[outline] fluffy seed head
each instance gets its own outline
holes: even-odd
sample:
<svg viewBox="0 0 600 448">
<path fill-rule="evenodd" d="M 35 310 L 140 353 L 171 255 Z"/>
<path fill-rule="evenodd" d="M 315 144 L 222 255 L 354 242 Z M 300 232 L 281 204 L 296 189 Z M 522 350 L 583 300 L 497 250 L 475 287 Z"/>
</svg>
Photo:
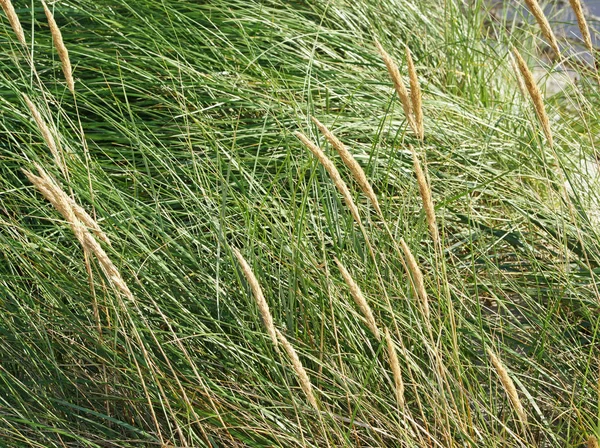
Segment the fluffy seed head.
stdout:
<svg viewBox="0 0 600 448">
<path fill-rule="evenodd" d="M 403 410 L 405 406 L 404 389 L 404 385 L 399 362 L 395 347 L 387 328 L 386 327 L 384 334 L 385 334 L 386 346 L 390 368 L 392 370 L 395 386 L 396 399 L 400 410 Z"/>
<path fill-rule="evenodd" d="M 263 322 L 270 337 L 275 347 L 277 347 L 277 337 L 271 313 L 259 283 L 249 265 L 241 254 L 237 249 L 233 248 L 233 252 L 236 257 L 249 284 L 262 317 Z"/>
<path fill-rule="evenodd" d="M 594 49 L 591 38 L 588 25 L 584 15 L 582 6 L 580 0 L 569 0 L 572 8 L 576 16 L 579 28 L 584 42 L 593 58 L 594 53 Z"/>
<path fill-rule="evenodd" d="M 26 42 L 23 30 L 18 17 L 10 0 L 0 0 L 0 5 L 4 11 L 15 34 L 17 38 L 22 45 L 26 45 Z"/>
<path fill-rule="evenodd" d="M 56 164 L 64 174 L 66 170 L 54 138 L 46 122 L 42 117 L 34 103 L 31 101 L 27 95 L 23 94 L 23 97 L 37 126 L 53 157 Z"/>
<path fill-rule="evenodd" d="M 394 86 L 402 105 L 405 116 L 410 126 L 417 135 L 419 135 L 418 129 L 414 120 L 412 113 L 411 99 L 410 98 L 399 71 L 398 67 L 391 57 L 376 39 L 375 44 L 387 68 L 389 75 L 393 82 Z"/>
<path fill-rule="evenodd" d="M 292 366 L 296 374 L 301 387 L 309 402 L 315 410 L 319 411 L 318 403 L 317 403 L 309 377 L 298 356 L 294 348 L 280 331 L 276 329 L 276 335 L 288 356 L 292 364 Z"/>
<path fill-rule="evenodd" d="M 371 309 L 360 288 L 351 276 L 350 274 L 337 258 L 333 258 L 336 263 L 345 282 L 349 288 L 352 296 L 356 304 L 365 318 L 366 324 L 369 329 L 378 341 L 381 340 L 381 336 Z"/>
<path fill-rule="evenodd" d="M 513 47 L 513 52 L 517 65 L 525 83 L 526 88 L 532 100 L 536 114 L 541 124 L 544 133 L 550 146 L 553 146 L 553 140 L 548 117 L 546 113 L 542 96 L 533 77 L 533 75 L 529 69 L 525 61 L 517 49 Z"/>
<path fill-rule="evenodd" d="M 544 13 L 537 0 L 525 0 L 526 4 L 538 23 L 543 34 L 557 55 L 561 54 L 560 53 L 556 38 Z"/>
<path fill-rule="evenodd" d="M 354 158 L 344 144 L 324 125 L 320 121 L 314 117 L 311 117 L 313 121 L 326 138 L 338 153 L 344 163 L 351 172 L 363 192 L 371 202 L 379 215 L 382 216 L 382 214 L 377 197 L 362 168 Z"/>
<path fill-rule="evenodd" d="M 322 150 L 318 147 L 303 134 L 297 131 L 295 135 L 317 158 L 326 170 L 334 183 L 334 184 L 342 196 L 352 215 L 358 224 L 362 226 L 362 222 L 356 205 L 346 184 L 341 177 L 338 170 L 330 159 L 324 154 Z"/>
<path fill-rule="evenodd" d="M 488 355 L 499 377 L 500 381 L 512 404 L 521 422 L 525 426 L 527 423 L 527 417 L 524 409 L 518 396 L 516 388 L 506 369 L 500 360 L 488 346 L 487 351 Z"/>
<path fill-rule="evenodd" d="M 74 80 L 72 74 L 72 69 L 68 51 L 64 43 L 61 32 L 51 12 L 47 6 L 44 0 L 41 1 L 47 18 L 53 40 L 54 45 L 60 59 L 64 76 L 68 87 L 72 94 L 75 94 L 74 85 Z"/>
<path fill-rule="evenodd" d="M 407 61 L 411 92 L 410 90 L 412 111 L 414 115 L 416 130 L 419 139 L 423 141 L 424 135 L 424 130 L 422 106 L 422 94 L 418 77 L 409 47 L 405 45 L 405 50 Z"/>
<path fill-rule="evenodd" d="M 410 148 L 412 153 L 413 163 L 418 185 L 424 208 L 431 238 L 436 246 L 439 244 L 439 233 L 437 225 L 434 205 L 429 184 L 427 181 L 427 177 L 421 165 L 417 155 L 412 146 Z"/>
<path fill-rule="evenodd" d="M 596 437 L 592 435 L 592 436 L 589 437 L 587 441 L 587 447 L 590 448 L 599 448 L 599 446 L 598 441 Z"/>
<path fill-rule="evenodd" d="M 400 244 L 404 253 L 408 268 L 413 281 L 413 286 L 420 300 L 424 317 L 428 323 L 430 318 L 429 299 L 425 288 L 423 275 L 418 265 L 416 260 L 405 241 L 401 238 Z"/>
</svg>

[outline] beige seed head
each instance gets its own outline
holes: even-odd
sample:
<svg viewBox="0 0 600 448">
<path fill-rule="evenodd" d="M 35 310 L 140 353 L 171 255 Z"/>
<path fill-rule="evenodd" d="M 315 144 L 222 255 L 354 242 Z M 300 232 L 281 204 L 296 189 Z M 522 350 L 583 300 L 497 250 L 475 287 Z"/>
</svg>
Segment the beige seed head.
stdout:
<svg viewBox="0 0 600 448">
<path fill-rule="evenodd" d="M 410 90 L 412 110 L 414 116 L 418 139 L 423 140 L 424 136 L 424 130 L 422 106 L 422 94 L 418 77 L 409 47 L 405 46 L 408 69 L 411 91 Z"/>
<path fill-rule="evenodd" d="M 556 38 L 544 13 L 537 0 L 525 0 L 526 4 L 538 23 L 543 34 L 550 44 L 556 55 L 559 55 L 560 53 Z"/>
<path fill-rule="evenodd" d="M 23 30 L 18 17 L 12 4 L 10 0 L 0 0 L 0 5 L 4 11 L 15 34 L 17 38 L 22 45 L 26 45 L 26 42 Z"/>
<path fill-rule="evenodd" d="M 381 339 L 380 333 L 378 328 L 372 311 L 360 288 L 347 270 L 335 256 L 334 260 L 337 265 L 344 280 L 350 290 L 350 292 L 356 304 L 365 318 L 366 324 L 377 340 L 380 341 Z"/>
<path fill-rule="evenodd" d="M 40 165 L 36 165 L 40 176 L 36 176 L 24 169 L 25 174 L 32 183 L 61 214 L 69 224 L 79 242 L 86 252 L 93 253 L 97 258 L 101 268 L 108 279 L 115 288 L 125 295 L 128 299 L 133 300 L 134 296 L 123 279 L 120 273 L 108 255 L 92 235 L 81 222 L 73 208 L 74 202 L 43 169 Z"/>
<path fill-rule="evenodd" d="M 354 158 L 344 144 L 324 125 L 320 121 L 314 117 L 311 117 L 312 120 L 330 143 L 338 153 L 344 163 L 352 173 L 355 179 L 363 192 L 371 202 L 379 215 L 383 216 L 379 205 L 377 197 L 362 168 Z"/>
<path fill-rule="evenodd" d="M 439 233 L 436 220 L 435 210 L 430 187 L 427 181 L 427 177 L 421 165 L 417 155 L 412 145 L 410 148 L 412 153 L 413 163 L 418 185 L 424 208 L 431 238 L 436 246 L 439 244 Z"/>
<path fill-rule="evenodd" d="M 257 279 L 249 265 L 237 249 L 233 248 L 233 251 L 251 288 L 254 297 L 262 317 L 263 322 L 270 337 L 275 347 L 277 347 L 277 337 L 273 320 L 270 310 L 265 298 L 261 287 Z"/>
<path fill-rule="evenodd" d="M 72 74 L 72 69 L 68 51 L 64 43 L 60 29 L 59 29 L 51 12 L 47 6 L 44 0 L 41 1 L 47 18 L 53 40 L 54 45 L 60 59 L 64 76 L 68 87 L 72 94 L 75 94 L 74 85 L 74 80 Z"/>
<path fill-rule="evenodd" d="M 418 129 L 415 123 L 412 113 L 411 99 L 410 98 L 399 71 L 398 67 L 389 54 L 385 50 L 376 39 L 375 44 L 387 68 L 389 75 L 393 82 L 396 91 L 400 100 L 407 120 L 410 126 L 417 135 L 419 135 Z"/>
<path fill-rule="evenodd" d="M 301 387 L 309 402 L 315 410 L 319 411 L 319 407 L 316 399 L 313 390 L 309 377 L 298 356 L 294 348 L 280 331 L 276 329 L 276 335 L 288 356 L 292 364 L 292 366 L 296 374 Z"/>
<path fill-rule="evenodd" d="M 405 406 L 404 389 L 404 384 L 398 358 L 394 344 L 389 333 L 389 330 L 386 328 L 384 333 L 385 335 L 389 364 L 393 374 L 395 389 L 396 399 L 400 410 L 403 410 Z"/>
<path fill-rule="evenodd" d="M 576 16 L 579 28 L 584 42 L 593 58 L 595 53 L 590 34 L 588 25 L 584 15 L 582 6 L 580 0 L 569 0 L 572 8 Z"/>
<path fill-rule="evenodd" d="M 592 435 L 592 436 L 589 437 L 587 441 L 587 447 L 590 448 L 599 448 L 599 446 L 598 441 L 596 437 Z"/>
<path fill-rule="evenodd" d="M 333 163 L 323 152 L 323 151 L 312 142 L 303 134 L 297 131 L 295 135 L 315 156 L 326 170 L 334 183 L 334 184 L 342 196 L 352 215 L 358 224 L 362 227 L 362 222 L 356 205 L 346 184 L 341 177 L 338 170 Z"/>
<path fill-rule="evenodd" d="M 533 102 L 535 111 L 541 124 L 544 133 L 550 146 L 553 146 L 553 140 L 548 117 L 545 108 L 542 96 L 533 77 L 533 76 L 526 63 L 517 49 L 513 47 L 513 52 L 518 67 L 525 83 L 526 88 Z"/>
<path fill-rule="evenodd" d="M 404 253 L 405 257 L 413 282 L 413 286 L 418 297 L 419 297 L 426 322 L 429 322 L 430 318 L 429 299 L 425 288 L 423 275 L 414 256 L 410 250 L 404 239 L 400 239 L 400 244 Z"/>
<path fill-rule="evenodd" d="M 58 166 L 64 174 L 66 170 L 58 149 L 54 138 L 46 122 L 42 117 L 34 103 L 31 101 L 27 95 L 23 94 L 23 97 L 39 129 L 42 136 L 52 155 L 57 166 Z"/>
<path fill-rule="evenodd" d="M 516 388 L 506 369 L 500 360 L 488 346 L 487 352 L 493 365 L 507 394 L 521 422 L 525 426 L 527 423 L 527 417 L 524 409 L 518 396 Z"/>
</svg>

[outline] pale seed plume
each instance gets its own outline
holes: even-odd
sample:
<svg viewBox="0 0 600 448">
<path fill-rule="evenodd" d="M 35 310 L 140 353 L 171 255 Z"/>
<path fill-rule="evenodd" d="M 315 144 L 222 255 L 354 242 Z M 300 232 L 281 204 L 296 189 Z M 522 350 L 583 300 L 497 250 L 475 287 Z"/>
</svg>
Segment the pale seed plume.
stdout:
<svg viewBox="0 0 600 448">
<path fill-rule="evenodd" d="M 257 279 L 249 265 L 241 254 L 237 249 L 233 248 L 233 251 L 251 288 L 253 295 L 255 299 L 268 334 L 276 348 L 278 346 L 276 331 L 270 310 L 265 298 L 261 287 Z"/>
<path fill-rule="evenodd" d="M 123 279 L 119 271 L 107 254 L 94 237 L 83 224 L 78 216 L 81 216 L 81 207 L 77 206 L 80 210 L 76 212 L 73 206 L 74 202 L 43 169 L 40 165 L 36 165 L 40 176 L 37 176 L 24 169 L 25 174 L 32 183 L 42 194 L 59 212 L 69 224 L 78 241 L 86 252 L 93 253 L 96 257 L 104 274 L 115 288 L 125 295 L 128 299 L 133 300 L 134 296 Z M 99 228 L 96 222 L 89 227 Z M 85 219 L 93 220 L 89 215 Z"/>
<path fill-rule="evenodd" d="M 416 130 L 419 139 L 423 141 L 424 135 L 423 113 L 422 108 L 422 94 L 418 77 L 413 61 L 410 49 L 406 45 L 405 47 L 411 91 L 410 90 L 412 110 L 414 115 Z"/>
<path fill-rule="evenodd" d="M 374 42 L 385 64 L 391 79 L 392 79 L 394 86 L 400 100 L 407 120 L 410 126 L 417 135 L 419 134 L 415 121 L 412 114 L 412 108 L 410 96 L 404 84 L 397 65 L 377 40 Z"/>
<path fill-rule="evenodd" d="M 383 216 L 378 201 L 377 197 L 362 168 L 358 162 L 354 158 L 346 147 L 330 130 L 317 119 L 315 117 L 311 117 L 313 122 L 314 122 L 325 137 L 339 154 L 342 160 L 351 172 L 363 192 L 373 205 L 375 209 L 380 216 Z"/>
<path fill-rule="evenodd" d="M 422 167 L 414 148 L 410 147 L 412 154 L 414 168 L 420 193 L 422 200 L 430 235 L 436 247 L 439 243 L 439 233 L 436 220 L 435 209 L 429 184 L 427 181 L 427 177 Z"/>
<path fill-rule="evenodd" d="M 334 260 L 337 265 L 344 280 L 350 290 L 350 292 L 356 304 L 365 318 L 366 324 L 369 329 L 378 341 L 382 339 L 372 311 L 360 288 L 347 270 L 338 259 L 334 257 Z"/>
<path fill-rule="evenodd" d="M 26 41 L 22 27 L 20 21 L 10 0 L 0 0 L 0 5 L 4 11 L 15 34 L 17 38 L 22 45 L 26 45 Z"/>
<path fill-rule="evenodd" d="M 54 138 L 46 122 L 42 117 L 34 103 L 31 101 L 27 95 L 23 94 L 23 97 L 39 129 L 41 134 L 53 157 L 56 164 L 64 174 L 66 171 L 65 167 Z"/>
<path fill-rule="evenodd" d="M 590 436 L 587 441 L 587 447 L 590 448 L 599 448 L 598 439 L 594 436 Z"/>
<path fill-rule="evenodd" d="M 72 74 L 72 68 L 68 52 L 63 40 L 61 32 L 51 12 L 47 6 L 44 0 L 41 1 L 47 18 L 53 40 L 53 42 L 61 62 L 63 72 L 68 87 L 72 94 L 75 94 L 74 80 Z"/>
<path fill-rule="evenodd" d="M 346 184 L 341 177 L 338 170 L 330 159 L 324 154 L 322 150 L 318 147 L 303 134 L 299 132 L 295 132 L 295 136 L 314 154 L 326 170 L 334 183 L 334 184 L 342 196 L 352 215 L 358 224 L 362 227 L 362 222 L 356 205 Z"/>
<path fill-rule="evenodd" d="M 386 341 L 386 345 L 389 363 L 393 375 L 395 387 L 395 394 L 399 409 L 402 411 L 405 407 L 404 388 L 404 384 L 396 349 L 389 333 L 387 327 L 384 332 Z"/>
<path fill-rule="evenodd" d="M 526 427 L 527 421 L 527 417 L 524 409 L 518 396 L 516 388 L 506 369 L 500 360 L 488 346 L 487 352 L 493 365 L 507 394 L 522 424 Z"/>
<path fill-rule="evenodd" d="M 535 82 L 534 78 L 525 61 L 517 49 L 513 47 L 513 52 L 518 67 L 525 83 L 526 88 L 533 102 L 535 111 L 541 124 L 544 133 L 550 146 L 553 146 L 553 140 L 548 117 L 545 108 L 542 96 Z"/>
<path fill-rule="evenodd" d="M 590 53 L 591 57 L 596 61 L 595 54 L 595 50 L 592 41 L 589 29 L 583 10 L 580 0 L 569 0 L 572 8 L 575 14 L 582 37 L 585 44 Z"/>
<path fill-rule="evenodd" d="M 400 244 L 404 253 L 407 265 L 411 275 L 413 282 L 412 281 L 416 293 L 420 300 L 423 312 L 426 322 L 429 322 L 430 318 L 429 299 L 425 288 L 424 279 L 422 272 L 418 265 L 416 260 L 405 241 L 401 238 Z"/>
<path fill-rule="evenodd" d="M 560 52 L 556 38 L 544 13 L 537 0 L 525 0 L 526 3 L 530 11 L 535 18 L 538 23 L 543 34 L 556 54 L 558 56 Z"/>
<path fill-rule="evenodd" d="M 513 55 L 509 53 L 509 60 L 512 70 L 514 71 L 518 87 L 521 93 L 524 97 L 528 96 L 528 92 L 519 69 L 515 61 L 515 59 Z"/>
<path fill-rule="evenodd" d="M 299 383 L 309 402 L 315 410 L 319 411 L 319 407 L 316 399 L 313 390 L 309 377 L 298 356 L 294 348 L 280 331 L 276 329 L 276 335 L 288 356 L 292 364 L 292 366 L 298 378 Z"/>
</svg>

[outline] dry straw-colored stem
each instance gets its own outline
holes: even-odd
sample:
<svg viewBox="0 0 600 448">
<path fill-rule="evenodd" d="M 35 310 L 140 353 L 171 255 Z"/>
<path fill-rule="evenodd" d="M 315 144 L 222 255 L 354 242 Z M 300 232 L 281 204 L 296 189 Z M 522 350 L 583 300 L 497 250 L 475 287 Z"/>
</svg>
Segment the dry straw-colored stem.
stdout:
<svg viewBox="0 0 600 448">
<path fill-rule="evenodd" d="M 350 290 L 350 292 L 356 304 L 365 318 L 366 324 L 369 329 L 378 341 L 381 339 L 380 333 L 378 328 L 372 311 L 360 288 L 347 270 L 338 259 L 334 257 L 334 260 L 337 265 L 344 280 Z"/>
<path fill-rule="evenodd" d="M 595 52 L 592 41 L 588 26 L 583 10 L 580 0 L 569 0 L 572 8 L 574 12 L 577 19 L 578 24 L 583 40 L 593 59 L 595 60 Z"/>
<path fill-rule="evenodd" d="M 537 115 L 549 145 L 553 147 L 553 140 L 548 117 L 545 108 L 542 96 L 532 74 L 523 58 L 517 49 L 513 47 L 513 52 L 517 65 L 525 83 L 526 88 L 532 100 L 536 114 Z"/>
<path fill-rule="evenodd" d="M 298 356 L 294 348 L 280 331 L 276 329 L 276 335 L 288 356 L 292 364 L 292 366 L 298 378 L 299 383 L 309 402 L 315 410 L 319 411 L 319 407 L 316 399 L 313 390 L 309 377 Z"/>
<path fill-rule="evenodd" d="M 128 299 L 133 300 L 134 296 L 123 279 L 119 271 L 102 247 L 82 222 L 82 218 L 86 225 L 94 229 L 99 229 L 99 227 L 87 213 L 70 198 L 46 172 L 41 166 L 37 165 L 39 177 L 24 169 L 24 173 L 33 184 L 44 196 L 61 214 L 69 224 L 79 242 L 85 251 L 95 255 L 105 275 L 116 289 L 125 295 Z M 102 232 L 102 238 L 109 239 Z"/>
<path fill-rule="evenodd" d="M 72 74 L 72 68 L 67 48 L 64 43 L 60 29 L 57 25 L 53 15 L 47 6 L 44 0 L 41 1 L 47 18 L 53 40 L 54 45 L 60 59 L 64 76 L 68 87 L 72 94 L 75 94 L 74 81 Z"/>
<path fill-rule="evenodd" d="M 417 135 L 419 135 L 418 129 L 412 114 L 412 110 L 411 99 L 400 74 L 398 67 L 391 57 L 376 39 L 375 44 L 387 68 L 389 75 L 393 82 L 396 91 L 400 100 L 407 120 L 410 126 Z"/>
<path fill-rule="evenodd" d="M 538 23 L 543 34 L 558 57 L 560 52 L 556 38 L 544 13 L 537 0 L 525 0 L 526 4 Z"/>
<path fill-rule="evenodd" d="M 430 318 L 429 299 L 425 288 L 424 279 L 422 272 L 418 265 L 416 260 L 405 241 L 401 238 L 400 244 L 404 253 L 407 265 L 411 276 L 414 289 L 421 303 L 422 309 L 426 322 L 429 322 Z"/>
<path fill-rule="evenodd" d="M 0 0 L 0 5 L 4 11 L 15 34 L 16 34 L 17 38 L 22 45 L 26 45 L 26 42 L 23 30 L 18 17 L 12 4 L 10 0 Z"/>
<path fill-rule="evenodd" d="M 512 404 L 516 411 L 520 421 L 525 427 L 527 424 L 527 416 L 520 400 L 518 396 L 516 388 L 506 369 L 499 358 L 495 354 L 488 346 L 487 351 L 488 355 L 499 377 L 500 381 Z"/>
<path fill-rule="evenodd" d="M 362 221 L 361 221 L 358 209 L 354 201 L 346 184 L 341 177 L 338 170 L 330 159 L 326 156 L 322 150 L 318 147 L 303 134 L 297 131 L 295 135 L 315 156 L 328 173 L 344 200 L 344 201 L 350 210 L 352 215 L 358 224 L 362 227 Z"/>
<path fill-rule="evenodd" d="M 382 212 L 379 205 L 377 197 L 362 168 L 358 162 L 356 161 L 347 148 L 332 132 L 315 117 L 311 117 L 313 121 L 340 156 L 342 160 L 351 172 L 363 192 L 371 202 L 379 215 L 382 216 Z"/>
<path fill-rule="evenodd" d="M 401 411 L 405 409 L 404 387 L 404 383 L 396 350 L 388 329 L 386 328 L 384 332 L 389 363 L 393 375 L 395 387 L 395 393 L 398 406 Z"/>
<path fill-rule="evenodd" d="M 233 248 L 233 251 L 251 288 L 254 297 L 262 317 L 263 322 L 270 337 L 275 347 L 277 347 L 277 338 L 276 331 L 271 313 L 259 283 L 257 279 L 249 265 L 241 254 L 237 249 Z"/>
<path fill-rule="evenodd" d="M 425 171 L 423 169 L 416 153 L 413 147 L 410 147 L 412 154 L 414 168 L 420 193 L 422 200 L 430 235 L 436 247 L 439 243 L 439 233 L 436 220 L 435 209 L 430 188 Z"/>
<path fill-rule="evenodd" d="M 423 113 L 422 108 L 422 94 L 419 81 L 410 50 L 407 45 L 405 47 L 406 56 L 411 92 L 410 90 L 412 111 L 414 115 L 416 130 L 419 139 L 423 141 L 424 135 Z"/>
</svg>

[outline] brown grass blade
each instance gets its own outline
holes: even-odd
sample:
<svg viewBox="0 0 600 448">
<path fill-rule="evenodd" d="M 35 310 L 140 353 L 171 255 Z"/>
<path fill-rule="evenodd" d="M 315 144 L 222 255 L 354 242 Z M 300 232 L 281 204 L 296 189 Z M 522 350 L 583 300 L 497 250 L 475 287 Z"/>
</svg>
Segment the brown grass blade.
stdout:
<svg viewBox="0 0 600 448">
<path fill-rule="evenodd" d="M 313 390 L 309 377 L 298 356 L 294 348 L 280 331 L 276 329 L 276 335 L 284 349 L 290 359 L 293 368 L 297 376 L 299 383 L 309 402 L 315 410 L 319 411 L 319 407 L 316 399 Z"/>
<path fill-rule="evenodd" d="M 535 111 L 537 115 L 549 145 L 553 147 L 553 139 L 548 117 L 545 108 L 542 96 L 532 74 L 523 58 L 517 49 L 513 47 L 513 52 L 517 65 L 525 83 L 526 88 L 533 102 Z"/>
<path fill-rule="evenodd" d="M 330 159 L 324 154 L 322 150 L 318 147 L 303 134 L 297 131 L 295 135 L 316 157 L 326 170 L 334 183 L 334 184 L 342 196 L 352 215 L 358 224 L 362 227 L 362 221 L 361 221 L 358 209 L 354 201 L 346 184 L 341 177 L 338 170 Z"/>
<path fill-rule="evenodd" d="M 411 91 L 410 90 L 412 111 L 414 115 L 415 124 L 417 131 L 418 138 L 423 141 L 424 135 L 424 130 L 422 106 L 422 93 L 416 70 L 413 61 L 410 49 L 406 45 L 405 47 L 408 69 Z"/>
<path fill-rule="evenodd" d="M 526 4 L 538 23 L 543 34 L 558 57 L 559 54 L 560 56 L 560 52 L 556 38 L 544 13 L 537 0 L 525 0 Z"/>
<path fill-rule="evenodd" d="M 25 46 L 26 45 L 26 41 L 23 30 L 18 17 L 16 13 L 12 4 L 11 0 L 0 0 L 0 5 L 4 11 L 15 34 L 20 43 Z"/>
<path fill-rule="evenodd" d="M 320 121 L 314 117 L 311 117 L 312 120 L 330 143 L 338 153 L 344 163 L 348 168 L 350 170 L 361 189 L 373 205 L 375 209 L 380 216 L 383 216 L 378 201 L 377 197 L 362 168 L 358 162 L 354 158 L 344 144 L 324 125 Z"/>
<path fill-rule="evenodd" d="M 425 288 L 423 275 L 414 256 L 410 250 L 404 239 L 400 239 L 400 244 L 404 253 L 406 261 L 408 267 L 413 281 L 412 283 L 416 293 L 420 300 L 425 320 L 428 324 L 430 321 L 430 312 L 428 295 Z"/>
<path fill-rule="evenodd" d="M 344 280 L 350 290 L 350 292 L 356 304 L 365 318 L 366 324 L 377 340 L 380 341 L 381 339 L 380 333 L 378 328 L 372 311 L 358 284 L 356 283 L 347 270 L 338 259 L 334 257 L 334 260 L 337 265 Z"/>
<path fill-rule="evenodd" d="M 68 87 L 72 94 L 75 94 L 74 81 L 72 74 L 72 68 L 68 52 L 63 40 L 61 32 L 51 12 L 47 6 L 44 0 L 41 1 L 47 18 L 53 40 L 53 42 L 61 62 L 63 72 Z"/>
<path fill-rule="evenodd" d="M 237 249 L 233 248 L 233 251 L 251 288 L 254 297 L 262 317 L 263 322 L 270 337 L 275 347 L 278 345 L 276 331 L 271 313 L 259 283 L 257 279 L 249 265 L 241 254 Z"/>
<path fill-rule="evenodd" d="M 524 409 L 518 396 L 516 388 L 506 369 L 500 360 L 488 346 L 487 351 L 488 355 L 499 377 L 500 381 L 512 404 L 516 411 L 520 421 L 525 427 L 527 424 L 527 417 Z"/>
<path fill-rule="evenodd" d="M 415 121 L 412 114 L 412 109 L 411 100 L 408 92 L 404 84 L 397 65 L 377 40 L 374 42 L 387 68 L 389 75 L 393 82 L 394 86 L 402 105 L 405 116 L 410 126 L 417 135 L 419 134 Z"/>
</svg>

